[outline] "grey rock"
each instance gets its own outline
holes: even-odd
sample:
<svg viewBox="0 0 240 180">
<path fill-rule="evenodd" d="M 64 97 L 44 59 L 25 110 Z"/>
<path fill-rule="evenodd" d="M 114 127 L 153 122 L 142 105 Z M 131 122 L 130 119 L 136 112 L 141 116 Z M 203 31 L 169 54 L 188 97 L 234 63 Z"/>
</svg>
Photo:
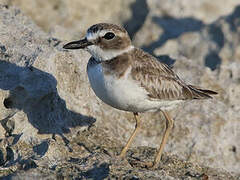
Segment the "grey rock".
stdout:
<svg viewBox="0 0 240 180">
<path fill-rule="evenodd" d="M 239 57 L 239 45 L 238 47 L 239 39 L 239 24 L 238 24 L 240 12 L 240 4 L 225 16 L 221 16 L 214 21 L 208 24 L 201 19 L 197 19 L 192 17 L 177 17 L 169 15 L 165 16 L 157 16 L 158 12 L 156 9 L 147 16 L 145 25 L 135 34 L 134 39 L 135 44 L 136 44 L 155 56 L 159 56 L 163 54 L 171 54 L 177 56 L 181 55 L 198 62 L 200 65 L 204 65 L 214 70 L 221 64 L 227 64 L 233 61 L 238 61 Z"/>
<path fill-rule="evenodd" d="M 238 93 L 234 94 L 239 88 L 239 71 L 237 70 L 239 66 L 239 39 L 240 35 L 239 26 L 240 8 L 239 4 L 223 16 L 219 16 L 209 23 L 201 19 L 197 19 L 195 16 L 191 17 L 185 15 L 183 9 L 183 15 L 177 16 L 174 12 L 175 5 L 171 4 L 173 10 L 163 11 L 159 11 L 160 7 L 159 1 L 148 1 L 151 9 L 144 24 L 134 37 L 134 43 L 160 59 L 160 61 L 165 61 L 170 64 L 174 62 L 174 70 L 184 79 L 188 82 L 212 89 L 214 89 L 220 93 L 216 100 L 201 102 L 186 103 L 186 106 L 172 113 L 173 117 L 176 117 L 175 128 L 172 134 L 172 138 L 167 146 L 167 151 L 177 154 L 186 159 L 203 163 L 213 167 L 224 167 L 225 169 L 239 173 L 239 154 L 236 150 L 240 145 L 237 140 L 240 136 L 238 127 L 239 125 L 240 114 L 235 110 L 239 109 Z M 176 61 L 166 58 L 165 54 L 169 54 L 175 57 Z M 193 61 L 180 60 L 181 55 Z M 170 7 L 165 3 L 162 8 Z M 204 66 L 209 67 L 211 70 L 207 68 L 203 68 Z M 159 12 L 164 13 L 159 16 Z M 194 3 L 188 6 L 191 7 Z"/>
<path fill-rule="evenodd" d="M 87 27 L 98 22 L 105 22 L 120 23 L 130 18 L 131 14 L 131 9 L 130 5 L 135 2 L 132 0 L 117 0 L 113 1 L 103 0 L 100 1 L 90 0 L 88 2 L 76 0 L 67 1 L 59 0 L 52 0 L 51 2 L 47 2 L 39 0 L 32 1 L 30 0 L 0 0 L 0 4 L 4 4 L 17 6 L 22 9 L 22 11 L 33 19 L 36 24 L 46 31 L 51 31 L 55 32 L 55 28 L 60 31 L 64 32 L 71 34 L 79 35 L 83 33 Z M 58 35 L 61 32 L 56 32 L 57 37 L 63 37 Z M 60 30 L 57 26 L 61 26 Z M 65 35 L 68 37 L 71 35 Z"/>
<path fill-rule="evenodd" d="M 132 131 L 134 126 L 132 114 L 116 110 L 104 104 L 96 98 L 89 85 L 86 74 L 86 65 L 90 55 L 82 51 L 68 52 L 61 48 L 67 39 L 71 40 L 74 36 L 66 34 L 66 27 L 57 27 L 58 32 L 51 31 L 58 37 L 62 37 L 63 42 L 45 33 L 18 9 L 13 7 L 0 6 L 0 103 L 0 119 L 10 123 L 5 129 L 0 126 L 0 137 L 3 144 L 0 149 L 3 154 L 4 159 L 0 173 L 2 177 L 16 179 L 30 177 L 45 178 L 49 176 L 49 179 L 78 177 L 84 179 L 95 178 L 156 179 L 187 179 L 202 178 L 235 179 L 239 178 L 239 161 L 240 155 L 239 132 L 239 96 L 240 92 L 239 79 L 239 61 L 224 61 L 213 71 L 203 66 L 205 61 L 195 60 L 190 60 L 182 56 L 178 38 L 189 35 L 203 50 L 195 52 L 202 56 L 202 52 L 207 52 L 210 46 L 215 50 L 223 49 L 222 41 L 211 36 L 210 26 L 227 26 L 236 21 L 229 15 L 207 25 L 199 20 L 194 21 L 194 28 L 189 25 L 188 19 L 183 21 L 183 25 L 179 32 L 165 33 L 165 40 L 159 48 L 166 51 L 175 52 L 174 56 L 159 56 L 161 60 L 174 63 L 174 70 L 187 82 L 210 88 L 219 92 L 219 96 L 212 100 L 188 102 L 178 109 L 171 112 L 175 125 L 167 146 L 160 165 L 157 170 L 138 169 L 130 165 L 131 161 L 138 157 L 142 160 L 152 160 L 153 156 L 160 141 L 164 127 L 164 121 L 160 113 L 146 113 L 140 116 L 143 122 L 142 133 L 137 137 L 133 146 L 128 153 L 127 160 L 119 161 L 116 157 Z M 156 16 L 156 23 L 161 17 L 154 14 L 153 7 L 149 1 L 142 1 L 138 4 L 145 4 L 149 7 L 141 16 L 144 22 L 139 22 L 132 27 L 131 32 L 135 43 L 143 47 L 149 45 L 140 39 L 145 39 L 139 33 L 148 37 L 153 34 L 157 40 L 162 31 L 159 25 L 152 22 L 151 16 Z M 134 16 L 128 21 L 122 22 L 128 27 L 134 20 Z M 10 137 L 5 137 L 5 130 L 10 127 L 11 131 Z M 142 8 L 136 3 L 130 5 L 130 9 Z M 157 44 L 150 52 L 157 52 Z M 184 33 L 189 29 L 193 28 L 194 32 Z M 221 55 L 228 51 L 215 51 Z M 176 49 L 167 48 L 170 43 Z M 237 32 L 230 32 L 234 36 L 238 36 Z M 229 34 L 222 30 L 217 33 Z M 77 32 L 78 28 L 67 33 Z M 207 41 L 201 44 L 202 37 Z M 154 38 L 148 42 L 154 44 Z M 234 45 L 239 41 L 234 38 Z M 6 147 L 12 149 L 7 153 Z M 238 47 L 227 45 L 233 49 Z M 6 157 L 10 152 L 11 158 Z M 152 26 L 150 30 L 145 29 Z M 230 23 L 225 20 L 230 19 Z M 182 22 L 178 22 L 181 27 Z M 10 124 L 14 121 L 14 126 Z"/>
</svg>

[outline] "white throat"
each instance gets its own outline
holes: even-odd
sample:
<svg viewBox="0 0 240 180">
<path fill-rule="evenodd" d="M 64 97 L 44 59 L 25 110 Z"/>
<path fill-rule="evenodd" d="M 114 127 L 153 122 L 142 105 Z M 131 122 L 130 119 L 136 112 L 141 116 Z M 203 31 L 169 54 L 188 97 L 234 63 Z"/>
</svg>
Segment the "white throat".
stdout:
<svg viewBox="0 0 240 180">
<path fill-rule="evenodd" d="M 134 50 L 134 46 L 131 45 L 124 49 L 120 50 L 102 50 L 99 46 L 93 45 L 91 45 L 86 48 L 86 50 L 98 61 L 104 61 L 109 60 L 118 56 L 124 53 L 131 51 L 133 48 Z"/>
</svg>

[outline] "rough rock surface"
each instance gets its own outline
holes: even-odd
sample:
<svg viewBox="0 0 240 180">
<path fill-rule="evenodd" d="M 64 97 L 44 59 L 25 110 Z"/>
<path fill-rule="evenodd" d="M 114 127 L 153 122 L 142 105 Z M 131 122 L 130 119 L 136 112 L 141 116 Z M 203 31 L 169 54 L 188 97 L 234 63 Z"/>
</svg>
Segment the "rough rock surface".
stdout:
<svg viewBox="0 0 240 180">
<path fill-rule="evenodd" d="M 89 56 L 85 51 L 63 51 L 60 39 L 66 41 L 76 36 L 76 34 L 71 36 L 65 33 L 76 33 L 80 30 L 74 26 L 72 31 L 64 25 L 59 24 L 51 33 L 56 36 L 49 35 L 45 33 L 18 9 L 6 6 L 0 6 L 0 117 L 2 128 L 0 125 L 0 175 L 6 178 L 19 179 L 28 177 L 47 178 L 74 178 L 78 177 L 84 179 L 122 178 L 129 179 L 184 179 L 237 179 L 240 175 L 240 141 L 240 117 L 239 108 L 240 81 L 239 43 L 239 7 L 233 8 L 226 8 L 225 15 L 220 18 L 218 13 L 212 21 L 191 19 L 186 17 L 193 14 L 186 14 L 182 21 L 171 15 L 161 19 L 162 13 L 158 14 L 157 1 L 140 1 L 131 5 L 126 11 L 133 10 L 132 19 L 126 20 L 120 18 L 116 21 L 125 25 L 134 39 L 134 43 L 159 57 L 163 61 L 174 64 L 174 70 L 184 79 L 188 82 L 219 91 L 219 96 L 212 100 L 188 102 L 171 113 L 175 121 L 175 125 L 165 150 L 162 161 L 157 170 L 136 169 L 128 163 L 137 158 L 144 160 L 152 160 L 156 150 L 146 146 L 158 147 L 164 127 L 164 121 L 160 113 L 147 113 L 142 115 L 143 129 L 136 139 L 133 146 L 145 146 L 140 148 L 131 148 L 125 161 L 119 161 L 115 157 L 133 130 L 134 122 L 131 113 L 127 113 L 110 108 L 97 99 L 90 88 L 86 74 L 86 66 Z M 131 23 L 138 17 L 139 13 L 134 14 L 142 4 L 149 5 L 145 13 L 141 14 L 142 22 L 138 21 L 132 28 Z M 41 17 L 43 24 L 37 22 L 37 16 L 32 9 L 32 18 L 44 29 L 51 29 L 49 19 Z M 210 52 L 210 60 L 216 57 L 221 61 L 208 64 L 206 57 Z M 159 55 L 163 53 L 172 53 L 176 58 L 172 59 L 167 56 Z M 82 27 L 86 28 L 90 23 L 95 23 L 93 19 L 83 23 Z M 10 1 L 24 9 L 25 5 L 19 5 L 20 1 Z M 76 16 L 73 22 L 81 26 Z M 65 11 L 57 8 L 57 12 Z M 183 55 L 193 60 L 185 59 Z"/>
<path fill-rule="evenodd" d="M 65 33 L 64 29 L 67 29 L 68 34 L 73 34 L 78 32 L 84 33 L 86 28 L 93 24 L 100 22 L 98 21 L 107 22 L 112 21 L 110 22 L 120 23 L 130 18 L 131 14 L 130 4 L 134 2 L 134 0 L 117 0 L 113 1 L 103 0 L 99 1 L 91 0 L 85 1 L 73 0 L 69 1 L 59 0 L 52 0 L 48 2 L 40 0 L 0 0 L 0 3 L 11 5 L 17 6 L 22 9 L 24 13 L 32 17 L 36 24 L 46 31 L 54 31 L 57 25 L 62 27 L 55 30 L 58 31 L 62 31 Z"/>
</svg>

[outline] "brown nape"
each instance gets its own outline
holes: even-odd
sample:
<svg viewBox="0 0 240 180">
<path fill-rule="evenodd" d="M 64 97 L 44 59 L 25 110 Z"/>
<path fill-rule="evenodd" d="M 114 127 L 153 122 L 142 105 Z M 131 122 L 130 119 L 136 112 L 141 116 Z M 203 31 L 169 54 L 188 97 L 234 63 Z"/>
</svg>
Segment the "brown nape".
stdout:
<svg viewBox="0 0 240 180">
<path fill-rule="evenodd" d="M 129 55 L 126 53 L 123 54 L 112 59 L 107 61 L 102 62 L 102 66 L 104 70 L 104 75 L 114 75 L 118 78 L 121 78 L 125 73 L 131 62 L 130 63 Z"/>
</svg>

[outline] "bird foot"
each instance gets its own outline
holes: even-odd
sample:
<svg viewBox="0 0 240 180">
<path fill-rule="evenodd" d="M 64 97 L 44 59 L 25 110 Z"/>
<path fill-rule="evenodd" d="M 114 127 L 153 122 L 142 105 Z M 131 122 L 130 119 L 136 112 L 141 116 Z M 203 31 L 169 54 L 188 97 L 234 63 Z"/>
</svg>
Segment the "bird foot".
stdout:
<svg viewBox="0 0 240 180">
<path fill-rule="evenodd" d="M 123 160 L 126 159 L 125 155 L 120 155 L 122 154 L 118 155 L 115 157 L 119 160 Z"/>
<path fill-rule="evenodd" d="M 149 169 L 154 169 L 158 166 L 152 162 L 144 162 L 137 160 L 133 160 L 135 161 L 130 162 L 131 165 L 135 167 L 137 167 Z"/>
</svg>

